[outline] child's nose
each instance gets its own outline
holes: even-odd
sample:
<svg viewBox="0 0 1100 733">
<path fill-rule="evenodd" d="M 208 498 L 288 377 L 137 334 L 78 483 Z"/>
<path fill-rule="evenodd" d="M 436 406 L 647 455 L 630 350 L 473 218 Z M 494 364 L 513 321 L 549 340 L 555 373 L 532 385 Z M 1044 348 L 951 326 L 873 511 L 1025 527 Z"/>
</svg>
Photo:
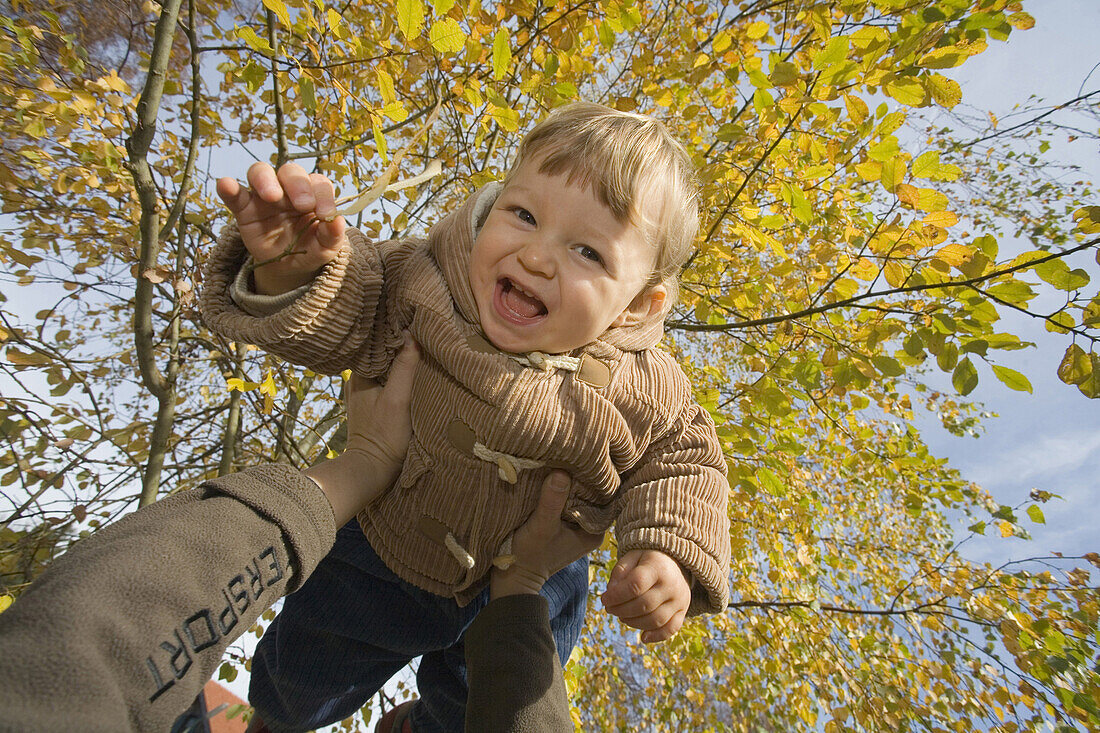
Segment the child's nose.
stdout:
<svg viewBox="0 0 1100 733">
<path fill-rule="evenodd" d="M 540 237 L 532 237 L 524 243 L 518 254 L 518 260 L 523 267 L 532 273 L 548 277 L 552 276 L 556 268 L 552 251 L 547 243 Z"/>
</svg>

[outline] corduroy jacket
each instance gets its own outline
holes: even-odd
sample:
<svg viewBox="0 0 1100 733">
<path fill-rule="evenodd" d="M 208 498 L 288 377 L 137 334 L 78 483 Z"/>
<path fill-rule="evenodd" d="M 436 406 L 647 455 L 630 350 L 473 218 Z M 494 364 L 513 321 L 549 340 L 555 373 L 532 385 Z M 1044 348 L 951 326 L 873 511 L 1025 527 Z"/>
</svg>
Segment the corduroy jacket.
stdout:
<svg viewBox="0 0 1100 733">
<path fill-rule="evenodd" d="M 200 306 L 206 325 L 225 338 L 251 343 L 318 373 L 333 374 L 349 369 L 368 378 L 384 377 L 408 328 L 424 355 L 415 378 L 412 400 L 413 438 L 397 485 L 358 517 L 374 550 L 398 576 L 430 592 L 468 603 L 484 586 L 492 560 L 506 561 L 510 536 L 536 506 L 540 484 L 550 468 L 564 468 L 574 477 L 574 488 L 563 516 L 590 531 L 602 531 L 615 523 L 620 554 L 635 549 L 657 549 L 672 557 L 693 576 L 690 614 L 721 611 L 727 604 L 730 551 L 725 460 L 709 414 L 693 400 L 689 380 L 671 356 L 656 347 L 664 331 L 659 315 L 635 325 L 608 329 L 598 340 L 571 353 L 574 369 L 531 366 L 540 356 L 509 355 L 493 347 L 479 331 L 477 309 L 466 272 L 474 240 L 499 191 L 499 184 L 490 184 L 433 227 L 426 240 L 392 240 L 374 244 L 353 228 L 348 231 L 349 244 L 306 286 L 265 306 L 242 308 L 247 255 L 235 226 L 226 227 L 208 263 Z"/>
</svg>

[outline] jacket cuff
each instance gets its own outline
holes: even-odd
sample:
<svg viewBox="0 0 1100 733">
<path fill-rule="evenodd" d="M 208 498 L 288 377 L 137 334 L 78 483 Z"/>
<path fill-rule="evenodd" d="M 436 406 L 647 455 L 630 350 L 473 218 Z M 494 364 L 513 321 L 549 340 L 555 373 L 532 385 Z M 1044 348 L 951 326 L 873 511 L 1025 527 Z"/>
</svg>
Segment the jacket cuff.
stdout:
<svg viewBox="0 0 1100 733">
<path fill-rule="evenodd" d="M 255 292 L 252 270 L 254 259 L 249 255 L 242 264 L 230 287 L 229 294 L 234 303 L 249 315 L 257 317 L 263 317 L 271 315 L 292 303 L 307 293 L 309 289 L 309 284 L 303 285 L 291 291 L 278 295 L 266 295 Z"/>
<path fill-rule="evenodd" d="M 336 300 L 351 258 L 351 247 L 343 247 L 334 260 L 325 265 L 314 279 L 303 287 L 305 291 L 288 293 L 289 299 L 267 313 L 268 305 L 260 304 L 256 313 L 251 312 L 252 299 L 245 295 L 247 307 L 236 302 L 236 295 L 251 289 L 246 276 L 242 289 L 239 282 L 249 256 L 235 224 L 231 223 L 224 228 L 206 266 L 205 283 L 200 296 L 199 307 L 203 320 L 209 328 L 225 338 L 267 347 L 285 342 L 308 330 L 316 324 L 319 315 L 327 311 Z"/>
<path fill-rule="evenodd" d="M 334 544 L 337 530 L 331 506 L 321 488 L 295 468 L 281 464 L 267 464 L 204 482 L 202 488 L 234 497 L 281 528 L 295 557 L 298 571 L 286 592 L 297 590 L 303 580 L 308 577 Z"/>
</svg>

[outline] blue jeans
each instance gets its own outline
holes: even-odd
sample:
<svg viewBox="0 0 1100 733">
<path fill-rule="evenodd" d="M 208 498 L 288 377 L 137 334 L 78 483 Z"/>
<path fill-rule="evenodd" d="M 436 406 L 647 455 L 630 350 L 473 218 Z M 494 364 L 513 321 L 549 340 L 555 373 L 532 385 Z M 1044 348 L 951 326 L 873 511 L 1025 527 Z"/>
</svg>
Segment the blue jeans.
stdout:
<svg viewBox="0 0 1100 733">
<path fill-rule="evenodd" d="M 401 580 L 379 559 L 354 520 L 338 530 L 336 543 L 301 589 L 286 598 L 281 612 L 263 634 L 252 662 L 249 699 L 271 731 L 304 731 L 337 722 L 355 713 L 390 678 L 415 657 L 423 655 L 416 677 L 420 701 L 410 719 L 416 732 L 463 731 L 467 693 L 463 633 L 488 600 L 488 589 L 463 608 L 452 599 L 434 595 Z M 560 658 L 564 665 L 582 630 L 587 594 L 587 558 L 582 558 L 551 577 L 542 590 L 550 605 L 551 625 Z"/>
</svg>

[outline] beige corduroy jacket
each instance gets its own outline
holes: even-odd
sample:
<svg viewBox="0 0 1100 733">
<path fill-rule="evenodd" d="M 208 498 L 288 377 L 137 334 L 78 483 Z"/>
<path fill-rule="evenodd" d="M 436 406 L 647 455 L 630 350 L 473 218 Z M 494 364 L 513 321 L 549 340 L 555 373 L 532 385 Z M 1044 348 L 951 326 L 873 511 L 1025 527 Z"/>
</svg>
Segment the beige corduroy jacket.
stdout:
<svg viewBox="0 0 1100 733">
<path fill-rule="evenodd" d="M 249 301 L 241 272 L 248 255 L 234 226 L 225 229 L 209 261 L 200 306 L 206 324 L 225 338 L 251 343 L 319 373 L 334 374 L 349 369 L 370 379 L 386 373 L 407 328 L 422 348 L 422 361 L 415 378 L 412 406 L 413 438 L 398 485 L 360 515 L 360 523 L 374 550 L 398 576 L 428 591 L 468 603 L 484 585 L 492 560 L 506 558 L 509 538 L 536 505 L 540 484 L 552 466 L 570 471 L 575 485 L 564 515 L 589 531 L 603 531 L 615 522 L 620 554 L 635 549 L 657 549 L 672 557 L 694 577 L 690 613 L 717 612 L 727 606 L 730 548 L 725 461 L 709 414 L 693 400 L 689 381 L 671 356 L 656 347 L 664 331 L 659 316 L 633 326 L 609 329 L 600 339 L 570 354 L 579 359 L 574 369 L 531 367 L 494 348 L 481 334 L 466 270 L 474 239 L 500 188 L 492 183 L 432 228 L 427 239 L 371 243 L 357 230 L 349 230 L 349 245 L 307 286 L 275 302 L 243 309 L 234 299 Z"/>
</svg>

